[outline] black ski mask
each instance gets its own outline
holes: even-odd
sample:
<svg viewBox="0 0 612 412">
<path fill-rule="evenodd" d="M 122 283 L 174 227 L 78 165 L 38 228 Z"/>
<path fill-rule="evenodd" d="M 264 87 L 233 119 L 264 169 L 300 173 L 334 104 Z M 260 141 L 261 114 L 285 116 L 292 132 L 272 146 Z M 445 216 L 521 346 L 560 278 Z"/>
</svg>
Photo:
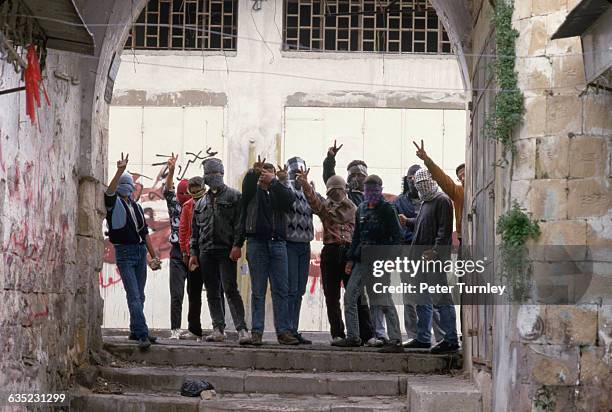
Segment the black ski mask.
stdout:
<svg viewBox="0 0 612 412">
<path fill-rule="evenodd" d="M 409 198 L 414 199 L 419 199 L 418 191 L 415 186 L 413 177 L 416 172 L 421 168 L 419 165 L 412 165 L 408 170 L 406 175 L 403 179 L 403 193 L 408 195 Z"/>
</svg>

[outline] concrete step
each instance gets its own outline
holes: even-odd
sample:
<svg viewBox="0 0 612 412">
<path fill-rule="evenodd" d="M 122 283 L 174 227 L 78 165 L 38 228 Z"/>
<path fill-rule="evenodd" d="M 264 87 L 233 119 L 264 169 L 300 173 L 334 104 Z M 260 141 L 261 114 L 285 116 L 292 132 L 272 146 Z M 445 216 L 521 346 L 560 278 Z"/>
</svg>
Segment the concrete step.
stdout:
<svg viewBox="0 0 612 412">
<path fill-rule="evenodd" d="M 482 395 L 475 385 L 466 379 L 441 375 L 433 375 L 429 376 L 407 376 L 407 395 L 410 411 L 427 412 L 452 411 L 475 412 L 483 412 Z"/>
<path fill-rule="evenodd" d="M 320 373 L 240 370 L 228 369 L 192 368 L 133 367 L 128 368 L 100 367 L 100 376 L 107 381 L 120 384 L 132 391 L 142 391 L 177 392 L 185 379 L 202 379 L 211 383 L 219 393 L 256 393 L 310 395 L 367 396 L 400 396 L 406 394 L 406 375 L 377 373 L 334 372 Z"/>
<path fill-rule="evenodd" d="M 233 411 L 258 412 L 370 412 L 378 411 L 399 412 L 408 412 L 408 405 L 405 398 L 391 397 L 361 397 L 269 395 L 259 394 L 222 394 L 211 400 L 202 400 L 198 398 L 142 393 L 130 393 L 119 395 L 93 394 L 80 394 L 72 398 L 71 410 L 77 411 L 98 412 L 118 411 L 125 412 L 192 412 L 203 411 L 210 412 Z"/>
<path fill-rule="evenodd" d="M 404 373 L 446 373 L 452 368 L 458 368 L 461 363 L 461 355 L 435 355 L 421 351 L 414 351 L 397 354 L 380 354 L 376 349 L 363 347 L 346 349 L 333 347 L 326 345 L 302 345 L 289 347 L 276 344 L 257 347 L 249 346 L 240 346 L 235 343 L 214 344 L 191 341 L 180 341 L 160 340 L 160 344 L 152 345 L 148 351 L 143 352 L 138 349 L 135 343 L 122 338 L 105 337 L 105 349 L 122 361 L 137 363 L 149 366 L 175 366 L 198 367 L 268 370 L 294 370 L 314 372 L 381 372 Z"/>
</svg>

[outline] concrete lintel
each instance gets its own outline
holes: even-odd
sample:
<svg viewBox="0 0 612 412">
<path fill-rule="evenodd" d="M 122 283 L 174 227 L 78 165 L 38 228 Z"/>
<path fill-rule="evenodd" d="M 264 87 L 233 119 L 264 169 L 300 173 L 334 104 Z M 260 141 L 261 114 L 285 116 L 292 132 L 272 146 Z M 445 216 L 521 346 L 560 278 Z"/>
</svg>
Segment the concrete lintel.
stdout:
<svg viewBox="0 0 612 412">
<path fill-rule="evenodd" d="M 287 96 L 285 102 L 285 106 L 292 107 L 335 107 L 358 108 L 391 108 L 414 109 L 449 109 L 462 110 L 466 109 L 465 97 L 462 92 L 453 94 L 436 92 L 434 93 L 411 93 L 390 91 L 374 93 L 354 91 L 338 91 L 324 94 L 297 92 Z"/>
<path fill-rule="evenodd" d="M 117 106 L 169 106 L 173 107 L 190 106 L 226 106 L 228 101 L 226 93 L 220 92 L 216 92 L 208 90 L 185 90 L 173 92 L 169 92 L 155 93 L 144 90 L 119 90 L 114 93 L 113 98 L 112 105 Z"/>
</svg>

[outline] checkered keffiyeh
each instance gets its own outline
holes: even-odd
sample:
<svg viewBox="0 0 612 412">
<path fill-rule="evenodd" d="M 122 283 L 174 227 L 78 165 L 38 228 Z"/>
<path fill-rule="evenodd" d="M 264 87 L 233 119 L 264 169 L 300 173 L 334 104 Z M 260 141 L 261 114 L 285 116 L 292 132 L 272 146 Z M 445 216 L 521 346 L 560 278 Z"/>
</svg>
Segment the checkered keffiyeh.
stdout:
<svg viewBox="0 0 612 412">
<path fill-rule="evenodd" d="M 430 172 L 426 169 L 419 169 L 414 176 L 414 184 L 418 191 L 419 197 L 423 202 L 433 199 L 433 198 L 439 190 L 438 185 L 432 177 Z"/>
</svg>

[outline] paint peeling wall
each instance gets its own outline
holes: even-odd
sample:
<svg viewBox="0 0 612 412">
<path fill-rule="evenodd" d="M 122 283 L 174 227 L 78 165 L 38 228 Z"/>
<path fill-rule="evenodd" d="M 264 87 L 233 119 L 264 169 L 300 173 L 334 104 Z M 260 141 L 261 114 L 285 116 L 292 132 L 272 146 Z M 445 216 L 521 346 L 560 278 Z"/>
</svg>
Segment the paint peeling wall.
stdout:
<svg viewBox="0 0 612 412">
<path fill-rule="evenodd" d="M 6 389 L 25 389 L 34 391 L 48 387 L 62 387 L 66 385 L 73 367 L 83 362 L 87 344 L 88 312 L 83 310 L 81 299 L 88 280 L 79 270 L 77 259 L 77 214 L 79 178 L 77 172 L 81 98 L 80 87 L 52 75 L 56 71 L 79 77 L 78 58 L 68 53 L 50 52 L 47 61 L 47 74 L 46 86 L 52 101 L 51 107 L 44 106 L 38 110 L 40 127 L 33 126 L 25 113 L 25 92 L 0 96 L 0 211 L 0 326 L 0 386 Z M 19 87 L 21 74 L 16 74 L 11 66 L 0 63 L 0 88 Z"/>
</svg>

